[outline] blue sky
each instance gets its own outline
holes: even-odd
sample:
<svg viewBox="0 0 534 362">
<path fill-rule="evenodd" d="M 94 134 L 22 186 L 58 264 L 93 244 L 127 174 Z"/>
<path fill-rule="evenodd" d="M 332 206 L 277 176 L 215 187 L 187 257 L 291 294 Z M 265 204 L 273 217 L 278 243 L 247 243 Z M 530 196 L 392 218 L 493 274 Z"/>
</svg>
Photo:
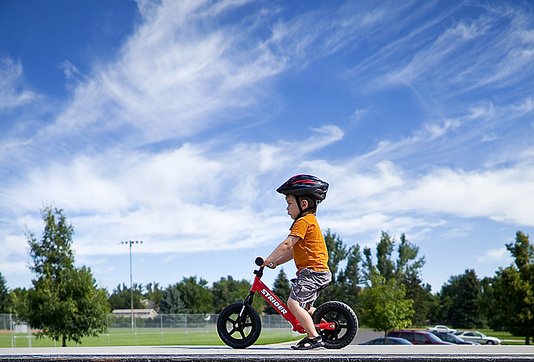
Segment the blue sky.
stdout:
<svg viewBox="0 0 534 362">
<path fill-rule="evenodd" d="M 349 245 L 374 246 L 383 230 L 398 238 L 403 232 L 427 260 L 421 276 L 437 292 L 449 278 L 473 267 L 481 278 L 512 262 L 505 248 L 519 229 L 531 235 L 534 227 L 534 8 L 530 1 L 189 1 L 4 1 L 0 2 L 0 269 L 10 288 L 32 286 L 25 228 L 40 234 L 43 226 L 39 211 L 45 204 L 62 208 L 75 229 L 74 244 L 77 264 L 90 266 L 99 285 L 110 289 L 129 280 L 128 249 L 120 240 L 144 240 L 133 247 L 134 281 L 145 283 L 156 281 L 164 287 L 193 274 L 212 282 L 228 275 L 251 280 L 254 257 L 268 254 L 286 235 L 291 222 L 283 198 L 274 189 L 295 173 L 313 173 L 331 184 L 330 192 L 317 213 L 323 230 L 331 229 Z M 292 275 L 295 266 L 288 264 L 283 270 Z M 265 276 L 269 283 L 277 272 Z"/>
</svg>

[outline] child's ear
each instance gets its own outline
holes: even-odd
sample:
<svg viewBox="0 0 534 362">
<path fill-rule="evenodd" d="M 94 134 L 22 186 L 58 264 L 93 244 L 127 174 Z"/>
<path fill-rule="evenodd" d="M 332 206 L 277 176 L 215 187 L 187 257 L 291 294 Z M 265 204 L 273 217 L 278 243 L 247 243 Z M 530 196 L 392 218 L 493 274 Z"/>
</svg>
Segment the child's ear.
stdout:
<svg viewBox="0 0 534 362">
<path fill-rule="evenodd" d="M 304 210 L 308 208 L 309 207 L 309 203 L 307 199 L 306 198 L 302 198 L 300 201 L 301 205 L 301 209 Z"/>
</svg>

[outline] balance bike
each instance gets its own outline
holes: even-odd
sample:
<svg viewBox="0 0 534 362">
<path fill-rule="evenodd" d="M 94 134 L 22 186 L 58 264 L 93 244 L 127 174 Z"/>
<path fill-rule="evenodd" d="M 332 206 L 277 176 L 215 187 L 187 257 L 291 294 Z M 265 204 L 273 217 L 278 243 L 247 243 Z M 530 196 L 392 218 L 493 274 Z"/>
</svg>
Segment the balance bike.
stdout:
<svg viewBox="0 0 534 362">
<path fill-rule="evenodd" d="M 248 295 L 243 301 L 232 304 L 223 309 L 217 319 L 217 331 L 220 338 L 226 345 L 238 349 L 247 348 L 256 342 L 260 335 L 262 326 L 260 316 L 252 307 L 253 296 L 257 292 L 283 317 L 292 325 L 292 330 L 301 333 L 306 333 L 298 320 L 291 312 L 284 302 L 279 299 L 261 280 L 263 275 L 264 267 L 260 267 L 258 270 L 254 270 L 255 278 Z M 353 310 L 347 304 L 337 301 L 330 301 L 322 304 L 316 309 L 312 317 L 317 330 L 322 337 L 325 347 L 331 349 L 340 349 L 351 343 L 358 331 L 358 319 Z M 261 266 L 264 260 L 259 256 L 255 261 L 256 265 Z"/>
</svg>

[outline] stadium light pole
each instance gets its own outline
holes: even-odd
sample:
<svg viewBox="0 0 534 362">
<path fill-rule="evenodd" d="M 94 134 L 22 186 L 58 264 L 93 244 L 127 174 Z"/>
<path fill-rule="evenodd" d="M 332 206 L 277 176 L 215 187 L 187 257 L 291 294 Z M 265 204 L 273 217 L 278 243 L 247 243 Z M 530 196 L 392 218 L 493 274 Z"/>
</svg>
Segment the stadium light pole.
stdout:
<svg viewBox="0 0 534 362">
<path fill-rule="evenodd" d="M 131 328 L 133 331 L 134 327 L 134 323 L 133 304 L 133 288 L 132 267 L 132 245 L 135 244 L 142 244 L 143 242 L 144 241 L 130 240 L 129 241 L 125 241 L 119 242 L 124 245 L 129 245 L 129 262 L 130 282 L 131 312 Z"/>
</svg>

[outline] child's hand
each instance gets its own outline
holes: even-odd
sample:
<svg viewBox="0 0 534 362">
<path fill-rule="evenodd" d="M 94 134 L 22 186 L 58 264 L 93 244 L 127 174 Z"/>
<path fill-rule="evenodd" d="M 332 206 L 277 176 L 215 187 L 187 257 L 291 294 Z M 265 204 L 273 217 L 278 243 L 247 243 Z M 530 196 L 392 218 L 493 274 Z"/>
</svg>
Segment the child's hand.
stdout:
<svg viewBox="0 0 534 362">
<path fill-rule="evenodd" d="M 275 269 L 276 267 L 276 263 L 267 259 L 266 259 L 263 264 L 262 266 L 265 266 L 271 269 Z"/>
</svg>

